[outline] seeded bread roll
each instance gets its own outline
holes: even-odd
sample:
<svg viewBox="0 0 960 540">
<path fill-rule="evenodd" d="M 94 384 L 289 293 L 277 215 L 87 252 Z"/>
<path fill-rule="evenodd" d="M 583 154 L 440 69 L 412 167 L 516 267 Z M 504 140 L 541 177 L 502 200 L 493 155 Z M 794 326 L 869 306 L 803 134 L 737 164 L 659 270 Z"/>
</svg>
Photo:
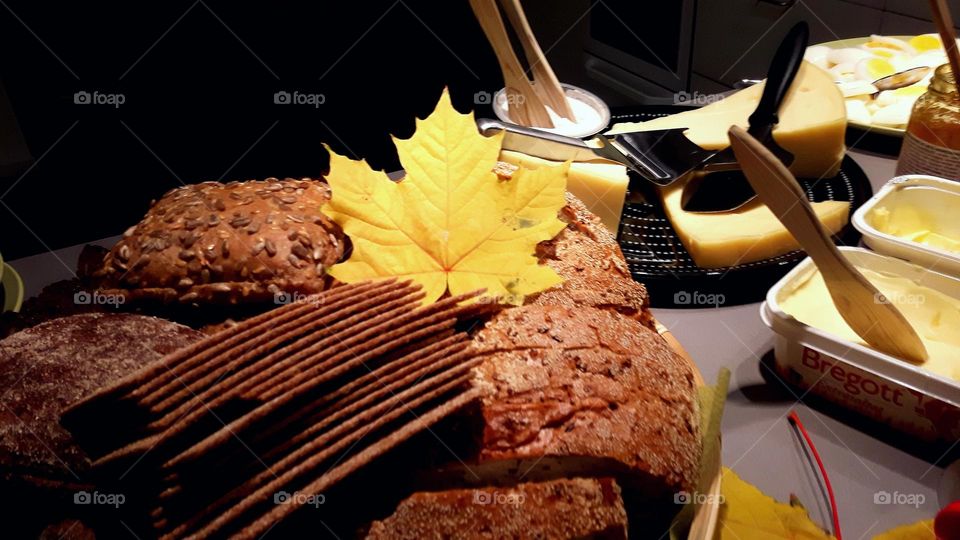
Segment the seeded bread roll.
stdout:
<svg viewBox="0 0 960 540">
<path fill-rule="evenodd" d="M 118 294 L 129 300 L 153 299 L 165 302 L 227 304 L 264 302 L 288 295 L 314 293 L 328 288 L 333 281 L 325 271 L 344 255 L 344 237 L 340 228 L 319 211 L 330 198 L 330 190 L 325 182 L 305 178 L 300 180 L 289 179 L 225 183 L 207 182 L 174 189 L 153 204 L 142 221 L 129 229 L 104 258 L 101 266 L 92 272 L 92 280 L 104 294 Z"/>
<path fill-rule="evenodd" d="M 539 483 L 525 483 L 512 488 L 484 488 L 416 493 L 401 502 L 396 511 L 385 520 L 374 522 L 367 536 L 367 540 L 407 540 L 454 538 L 466 540 L 503 538 L 584 539 L 626 539 L 627 517 L 619 488 L 614 480 L 608 478 L 594 479 L 575 478 Z"/>
<path fill-rule="evenodd" d="M 693 367 L 671 349 L 661 336 L 634 319 L 610 310 L 553 306 L 527 306 L 503 311 L 473 338 L 485 361 L 475 371 L 475 384 L 485 390 L 482 406 L 482 434 L 475 472 L 484 479 L 499 480 L 519 474 L 532 479 L 574 475 L 608 475 L 617 477 L 622 485 L 655 500 L 669 499 L 678 490 L 692 490 L 696 483 L 700 456 L 699 416 Z"/>
</svg>

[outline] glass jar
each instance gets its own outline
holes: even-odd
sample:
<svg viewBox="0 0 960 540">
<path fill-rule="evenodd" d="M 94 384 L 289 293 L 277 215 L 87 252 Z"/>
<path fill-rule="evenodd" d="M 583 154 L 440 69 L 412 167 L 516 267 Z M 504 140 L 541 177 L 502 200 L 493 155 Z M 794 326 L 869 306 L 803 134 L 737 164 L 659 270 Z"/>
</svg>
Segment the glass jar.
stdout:
<svg viewBox="0 0 960 540">
<path fill-rule="evenodd" d="M 896 171 L 897 175 L 908 174 L 926 174 L 960 181 L 960 100 L 954 76 L 948 63 L 937 68 L 926 92 L 918 98 L 913 107 L 901 150 Z"/>
</svg>

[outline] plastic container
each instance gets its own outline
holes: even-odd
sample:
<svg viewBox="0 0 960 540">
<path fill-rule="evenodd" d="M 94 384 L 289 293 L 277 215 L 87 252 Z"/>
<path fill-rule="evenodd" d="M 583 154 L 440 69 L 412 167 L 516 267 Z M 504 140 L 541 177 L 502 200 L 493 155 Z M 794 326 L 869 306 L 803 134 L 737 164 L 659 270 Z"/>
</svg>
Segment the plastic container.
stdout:
<svg viewBox="0 0 960 540">
<path fill-rule="evenodd" d="M 855 228 L 862 233 L 864 243 L 876 251 L 913 262 L 931 269 L 960 277 L 960 253 L 929 246 L 909 239 L 882 232 L 874 226 L 877 208 L 885 208 L 891 211 L 908 206 L 920 209 L 936 221 L 936 229 L 943 234 L 960 239 L 960 183 L 936 177 L 923 175 L 906 175 L 892 179 L 854 213 L 852 221 Z"/>
<path fill-rule="evenodd" d="M 535 128 L 545 131 L 578 138 L 591 137 L 607 127 L 610 121 L 611 114 L 608 105 L 596 95 L 576 86 L 561 83 L 561 85 L 568 100 L 575 100 L 581 102 L 589 109 L 593 111 L 590 118 L 577 118 L 577 124 L 573 124 L 568 120 L 555 117 L 555 128 Z M 501 89 L 494 94 L 492 106 L 495 114 L 502 122 L 518 123 L 510 118 L 505 89 Z M 551 116 L 556 117 L 555 113 L 551 112 Z M 591 117 L 593 121 L 588 121 Z"/>
<path fill-rule="evenodd" d="M 779 305 L 803 280 L 817 269 L 808 257 L 771 288 L 761 308 L 761 318 L 776 334 L 774 353 L 776 370 L 784 380 L 873 419 L 928 441 L 939 440 L 954 441 L 960 438 L 960 382 L 930 372 L 912 364 L 802 323 L 783 311 Z M 928 270 L 907 262 L 859 248 L 839 248 L 857 266 L 906 277 L 922 285 L 960 299 L 960 279 Z"/>
</svg>

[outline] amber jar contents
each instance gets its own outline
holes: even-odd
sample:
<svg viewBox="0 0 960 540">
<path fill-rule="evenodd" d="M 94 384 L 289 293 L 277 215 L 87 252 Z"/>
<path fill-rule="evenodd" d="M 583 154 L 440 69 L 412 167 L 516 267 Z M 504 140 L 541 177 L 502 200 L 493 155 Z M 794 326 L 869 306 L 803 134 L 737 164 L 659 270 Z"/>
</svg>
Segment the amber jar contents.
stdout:
<svg viewBox="0 0 960 540">
<path fill-rule="evenodd" d="M 898 162 L 897 174 L 928 174 L 960 181 L 960 100 L 954 76 L 949 65 L 942 65 L 936 69 L 926 93 L 919 97 L 913 107 Z"/>
</svg>

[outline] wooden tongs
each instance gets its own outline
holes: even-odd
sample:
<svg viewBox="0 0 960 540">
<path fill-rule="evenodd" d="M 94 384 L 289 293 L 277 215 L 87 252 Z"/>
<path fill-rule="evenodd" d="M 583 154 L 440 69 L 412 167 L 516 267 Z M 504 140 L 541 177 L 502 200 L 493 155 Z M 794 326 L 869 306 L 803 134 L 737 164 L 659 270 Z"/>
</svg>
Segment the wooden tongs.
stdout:
<svg viewBox="0 0 960 540">
<path fill-rule="evenodd" d="M 507 103 L 510 118 L 521 126 L 554 128 L 546 107 L 550 107 L 556 114 L 571 121 L 575 119 L 562 88 L 532 32 L 519 0 L 500 0 L 501 5 L 518 37 L 534 78 L 529 79 L 514 50 L 499 11 L 496 0 L 470 0 L 471 7 L 496 55 L 502 71 L 506 89 Z"/>
</svg>

